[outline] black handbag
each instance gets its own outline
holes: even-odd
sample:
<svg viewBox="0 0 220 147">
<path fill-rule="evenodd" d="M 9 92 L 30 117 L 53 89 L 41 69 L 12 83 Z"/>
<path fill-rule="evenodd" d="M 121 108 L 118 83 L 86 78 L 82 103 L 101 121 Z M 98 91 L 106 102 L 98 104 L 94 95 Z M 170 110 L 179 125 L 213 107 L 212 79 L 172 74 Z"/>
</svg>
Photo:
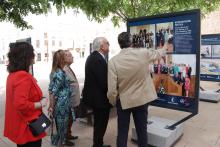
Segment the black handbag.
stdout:
<svg viewBox="0 0 220 147">
<path fill-rule="evenodd" d="M 47 117 L 43 112 L 39 117 L 39 118 L 29 123 L 28 124 L 29 127 L 33 135 L 33 136 L 37 136 L 44 132 L 45 132 L 45 131 L 51 124 L 51 122 L 49 118 L 47 118 Z"/>
</svg>

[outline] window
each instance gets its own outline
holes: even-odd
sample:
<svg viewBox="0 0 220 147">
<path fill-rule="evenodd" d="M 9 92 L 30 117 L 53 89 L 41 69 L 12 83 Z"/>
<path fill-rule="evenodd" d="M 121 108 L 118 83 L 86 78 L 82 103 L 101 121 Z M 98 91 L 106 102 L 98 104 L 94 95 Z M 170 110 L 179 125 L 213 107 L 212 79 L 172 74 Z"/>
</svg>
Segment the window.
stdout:
<svg viewBox="0 0 220 147">
<path fill-rule="evenodd" d="M 39 48 L 40 48 L 40 40 L 36 40 L 36 47 Z"/>
<path fill-rule="evenodd" d="M 48 46 L 48 40 L 44 40 L 44 45 L 47 46 Z"/>
<path fill-rule="evenodd" d="M 55 44 L 55 40 L 52 40 L 52 45 L 54 48 Z"/>
<path fill-rule="evenodd" d="M 59 41 L 59 47 L 62 47 L 62 41 Z"/>
<path fill-rule="evenodd" d="M 49 57 L 49 54 L 47 53 L 45 53 L 45 57 Z"/>
<path fill-rule="evenodd" d="M 47 38 L 47 33 L 44 33 L 44 38 Z"/>
<path fill-rule="evenodd" d="M 41 61 L 41 53 L 37 53 L 37 61 Z"/>
</svg>

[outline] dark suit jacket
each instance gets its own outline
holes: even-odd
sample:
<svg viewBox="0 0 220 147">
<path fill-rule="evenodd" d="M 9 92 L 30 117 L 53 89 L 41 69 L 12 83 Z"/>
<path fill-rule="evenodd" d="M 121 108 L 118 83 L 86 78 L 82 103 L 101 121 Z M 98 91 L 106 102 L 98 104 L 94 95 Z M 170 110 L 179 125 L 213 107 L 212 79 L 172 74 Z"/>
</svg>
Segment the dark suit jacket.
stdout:
<svg viewBox="0 0 220 147">
<path fill-rule="evenodd" d="M 98 51 L 94 51 L 94 52 L 90 54 L 86 61 L 85 68 L 85 79 L 83 92 L 82 94 L 83 98 L 83 102 L 87 105 L 93 108 L 103 109 L 106 108 L 110 108 L 111 105 L 110 104 L 107 98 L 107 64 L 103 57 L 102 56 Z"/>
</svg>

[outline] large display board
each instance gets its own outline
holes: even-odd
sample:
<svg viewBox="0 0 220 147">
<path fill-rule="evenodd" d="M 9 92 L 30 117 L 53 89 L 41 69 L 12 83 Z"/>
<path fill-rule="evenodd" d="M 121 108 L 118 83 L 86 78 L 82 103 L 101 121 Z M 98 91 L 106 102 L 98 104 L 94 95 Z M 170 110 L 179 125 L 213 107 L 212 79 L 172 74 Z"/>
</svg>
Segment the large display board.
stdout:
<svg viewBox="0 0 220 147">
<path fill-rule="evenodd" d="M 200 71 L 200 79 L 204 81 L 213 81 L 220 82 L 220 34 L 209 34 L 205 35 L 202 35 L 201 40 L 201 53 L 200 51 L 201 56 L 199 57 L 201 57 L 200 62 L 201 60 Z"/>
<path fill-rule="evenodd" d="M 190 11 L 186 11 L 159 15 L 146 17 L 137 18 L 128 20 L 127 25 L 128 31 L 131 33 L 132 37 L 133 46 L 138 48 L 142 47 L 148 49 L 152 48 L 156 50 L 162 48 L 167 48 L 167 55 L 160 60 L 150 65 L 149 70 L 152 74 L 153 79 L 156 90 L 157 90 L 158 98 L 149 104 L 156 106 L 178 110 L 182 111 L 191 112 L 195 114 L 198 113 L 198 99 L 199 85 L 199 81 L 200 53 L 200 10 L 192 10 Z"/>
</svg>

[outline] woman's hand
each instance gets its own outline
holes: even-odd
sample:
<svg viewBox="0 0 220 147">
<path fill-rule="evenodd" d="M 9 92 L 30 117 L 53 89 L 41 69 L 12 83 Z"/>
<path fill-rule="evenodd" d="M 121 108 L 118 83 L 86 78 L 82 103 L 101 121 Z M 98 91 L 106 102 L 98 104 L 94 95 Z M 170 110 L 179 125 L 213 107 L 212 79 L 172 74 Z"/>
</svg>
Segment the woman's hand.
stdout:
<svg viewBox="0 0 220 147">
<path fill-rule="evenodd" d="M 51 107 L 49 107 L 48 110 L 48 116 L 51 118 L 53 118 L 53 113 L 54 109 Z"/>
<path fill-rule="evenodd" d="M 48 113 L 52 113 L 53 112 L 53 108 L 51 107 L 48 108 Z"/>
<path fill-rule="evenodd" d="M 39 109 L 45 107 L 47 105 L 48 101 L 48 99 L 46 98 L 42 98 L 39 102 L 35 102 L 34 105 L 35 105 L 35 109 Z"/>
<path fill-rule="evenodd" d="M 42 108 L 46 106 L 47 106 L 48 100 L 47 98 L 42 98 L 40 102 Z"/>
</svg>

